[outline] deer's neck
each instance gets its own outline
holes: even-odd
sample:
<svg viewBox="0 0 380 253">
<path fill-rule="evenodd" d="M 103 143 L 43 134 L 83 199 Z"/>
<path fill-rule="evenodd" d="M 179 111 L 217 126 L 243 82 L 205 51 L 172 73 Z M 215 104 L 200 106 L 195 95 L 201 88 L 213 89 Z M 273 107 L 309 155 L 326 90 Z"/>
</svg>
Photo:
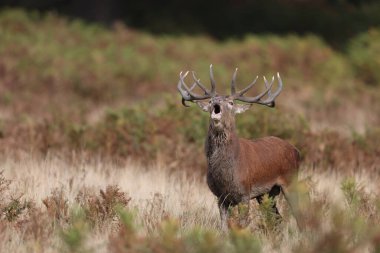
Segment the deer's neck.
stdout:
<svg viewBox="0 0 380 253">
<path fill-rule="evenodd" d="M 231 170 L 235 164 L 235 161 L 237 161 L 239 150 L 239 139 L 235 130 L 234 124 L 231 128 L 225 128 L 221 130 L 217 130 L 210 125 L 206 142 L 205 150 L 208 163 L 208 170 Z"/>
</svg>

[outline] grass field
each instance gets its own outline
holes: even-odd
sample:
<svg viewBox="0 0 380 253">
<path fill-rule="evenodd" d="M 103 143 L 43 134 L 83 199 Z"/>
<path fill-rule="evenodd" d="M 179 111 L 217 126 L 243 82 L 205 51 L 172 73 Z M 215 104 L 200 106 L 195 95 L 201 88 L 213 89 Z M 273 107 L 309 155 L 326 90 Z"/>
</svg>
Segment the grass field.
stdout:
<svg viewBox="0 0 380 253">
<path fill-rule="evenodd" d="M 301 177 L 305 188 L 309 194 L 303 215 L 308 224 L 308 229 L 300 233 L 283 197 L 279 199 L 279 207 L 284 219 L 281 224 L 274 224 L 269 211 L 252 202 L 248 215 L 241 210 L 232 210 L 233 228 L 230 235 L 225 235 L 218 232 L 219 218 L 216 201 L 203 180 L 196 176 L 192 177 L 180 172 L 170 173 L 162 164 L 147 168 L 131 163 L 121 167 L 102 161 L 92 161 L 77 159 L 74 164 L 55 158 L 37 159 L 28 156 L 18 159 L 8 159 L 2 162 L 1 166 L 3 170 L 1 188 L 3 217 L 0 247 L 10 252 L 144 252 L 166 252 L 170 251 L 193 252 L 245 252 L 249 250 L 268 252 L 315 252 L 321 250 L 337 252 L 373 252 L 378 242 L 380 214 L 379 213 L 378 186 L 380 178 L 364 172 L 349 176 L 334 172 L 315 173 L 314 169 L 302 167 Z M 247 215 L 250 222 L 244 229 L 239 226 L 241 220 L 246 220 Z"/>
<path fill-rule="evenodd" d="M 53 15 L 10 9 L 0 11 L 0 249 L 5 252 L 289 252 L 380 252 L 380 203 L 379 199 L 380 167 L 380 78 L 379 74 L 380 30 L 373 28 L 351 40 L 347 47 L 336 51 L 316 36 L 262 36 L 248 35 L 241 40 L 216 41 L 206 36 L 156 36 L 133 30 L 118 23 L 109 28 Z M 207 187 L 205 177 L 206 164 L 202 148 L 209 118 L 196 107 L 182 107 L 176 87 L 179 71 L 188 69 L 196 71 L 206 85 L 208 81 L 208 65 L 213 62 L 219 92 L 227 91 L 233 69 L 239 67 L 238 85 L 247 84 L 256 75 L 272 75 L 279 71 L 284 81 L 284 90 L 276 102 L 276 109 L 254 107 L 236 119 L 239 135 L 252 139 L 273 134 L 287 140 L 301 150 L 302 162 L 300 173 L 301 182 L 294 187 L 302 198 L 301 216 L 308 229 L 299 231 L 285 201 L 279 198 L 283 221 L 279 224 L 269 210 L 270 198 L 260 207 L 254 202 L 249 208 L 241 206 L 231 210 L 231 232 L 223 235 L 219 230 L 219 216 L 215 199 Z"/>
</svg>

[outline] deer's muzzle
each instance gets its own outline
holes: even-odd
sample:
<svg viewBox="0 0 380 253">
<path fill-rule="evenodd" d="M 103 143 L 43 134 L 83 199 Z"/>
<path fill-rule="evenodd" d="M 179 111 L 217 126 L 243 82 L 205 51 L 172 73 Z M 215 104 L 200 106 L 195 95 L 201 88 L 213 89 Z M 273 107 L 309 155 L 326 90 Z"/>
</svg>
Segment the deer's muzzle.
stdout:
<svg viewBox="0 0 380 253">
<path fill-rule="evenodd" d="M 221 117 L 221 106 L 219 104 L 215 104 L 214 103 L 213 108 L 211 115 L 211 119 L 215 121 L 220 121 Z"/>
</svg>

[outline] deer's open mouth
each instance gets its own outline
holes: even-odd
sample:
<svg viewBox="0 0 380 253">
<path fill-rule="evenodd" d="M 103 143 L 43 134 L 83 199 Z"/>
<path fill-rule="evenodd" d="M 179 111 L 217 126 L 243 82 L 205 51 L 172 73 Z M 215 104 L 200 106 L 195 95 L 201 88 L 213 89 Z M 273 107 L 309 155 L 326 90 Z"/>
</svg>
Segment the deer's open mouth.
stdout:
<svg viewBox="0 0 380 253">
<path fill-rule="evenodd" d="M 216 123 L 220 122 L 221 118 L 221 106 L 219 104 L 215 104 L 213 107 L 213 110 L 211 114 L 211 119 Z"/>
<path fill-rule="evenodd" d="M 221 108 L 219 104 L 215 104 L 214 107 L 214 112 L 215 114 L 219 114 L 221 112 Z"/>
</svg>

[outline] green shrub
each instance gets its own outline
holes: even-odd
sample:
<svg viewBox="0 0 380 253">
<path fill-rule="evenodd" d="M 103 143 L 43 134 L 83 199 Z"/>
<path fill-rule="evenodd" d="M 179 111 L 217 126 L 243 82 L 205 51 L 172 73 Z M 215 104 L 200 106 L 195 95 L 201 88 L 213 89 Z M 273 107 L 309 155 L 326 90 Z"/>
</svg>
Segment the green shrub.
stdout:
<svg viewBox="0 0 380 253">
<path fill-rule="evenodd" d="M 356 182 L 354 178 L 348 178 L 342 182 L 341 185 L 341 189 L 343 192 L 346 199 L 347 203 L 350 207 L 356 207 L 359 203 L 360 199 L 359 194 L 359 190 Z"/>
<path fill-rule="evenodd" d="M 367 83 L 371 85 L 378 86 L 380 85 L 380 58 L 378 57 L 380 54 L 380 29 L 370 29 L 369 31 L 361 34 L 350 41 L 348 51 L 349 57 L 354 69 L 356 76 Z"/>
<path fill-rule="evenodd" d="M 232 252 L 239 253 L 247 252 L 251 252 L 258 253 L 262 251 L 262 245 L 260 241 L 250 232 L 246 230 L 236 230 L 236 229 L 230 231 L 229 239 L 230 239 L 232 247 Z"/>
<path fill-rule="evenodd" d="M 81 253 L 90 252 L 85 245 L 85 241 L 88 235 L 89 227 L 85 219 L 85 215 L 84 211 L 80 208 L 76 208 L 72 210 L 71 217 L 71 221 L 69 226 L 61 231 L 61 238 L 64 243 L 63 248 L 64 252 L 74 252 Z"/>
<path fill-rule="evenodd" d="M 288 113 L 283 112 L 277 109 L 273 110 L 266 108 L 260 108 L 253 105 L 253 109 L 240 116 L 238 115 L 236 119 L 237 126 L 240 134 L 243 137 L 252 139 L 271 135 L 286 139 L 291 139 L 298 143 L 309 129 L 308 125 L 305 119 L 300 115 Z"/>
</svg>

